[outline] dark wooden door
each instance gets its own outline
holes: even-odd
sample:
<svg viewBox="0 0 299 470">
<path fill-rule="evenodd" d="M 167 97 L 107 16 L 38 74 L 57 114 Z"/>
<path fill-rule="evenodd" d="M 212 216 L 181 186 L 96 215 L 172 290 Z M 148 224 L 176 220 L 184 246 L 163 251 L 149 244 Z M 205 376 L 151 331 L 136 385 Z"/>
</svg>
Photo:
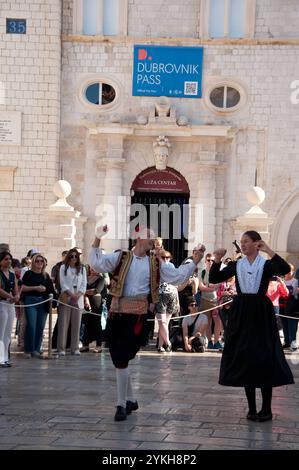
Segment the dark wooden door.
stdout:
<svg viewBox="0 0 299 470">
<path fill-rule="evenodd" d="M 184 247 L 188 240 L 184 237 L 188 232 L 188 221 L 189 215 L 188 210 L 189 194 L 180 193 L 136 192 L 131 199 L 131 204 L 141 204 L 146 208 L 147 226 L 153 229 L 157 236 L 163 237 L 163 244 L 165 249 L 171 252 L 173 256 L 173 261 L 176 266 L 180 265 L 183 260 L 187 257 L 187 251 Z M 131 214 L 131 220 L 136 219 L 138 212 Z M 130 249 L 132 246 L 132 242 L 130 239 Z"/>
</svg>

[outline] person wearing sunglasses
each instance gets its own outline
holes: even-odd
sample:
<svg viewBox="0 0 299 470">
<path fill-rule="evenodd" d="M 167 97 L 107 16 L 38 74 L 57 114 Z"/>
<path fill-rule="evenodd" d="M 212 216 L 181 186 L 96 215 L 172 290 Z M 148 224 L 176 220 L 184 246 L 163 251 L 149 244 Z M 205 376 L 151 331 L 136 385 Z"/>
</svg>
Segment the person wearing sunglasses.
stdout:
<svg viewBox="0 0 299 470">
<path fill-rule="evenodd" d="M 65 356 L 65 351 L 69 324 L 71 327 L 71 354 L 76 355 L 80 355 L 79 346 L 79 340 L 82 311 L 84 308 L 84 296 L 87 286 L 87 277 L 86 270 L 80 259 L 80 253 L 77 248 L 72 248 L 67 254 L 63 263 L 60 268 L 59 277 L 60 281 L 61 293 L 59 299 L 62 302 L 59 307 L 58 330 L 58 334 L 57 347 L 59 356 Z"/>
<path fill-rule="evenodd" d="M 69 250 L 63 250 L 61 254 L 61 261 L 58 262 L 52 267 L 51 272 L 51 278 L 53 282 L 56 294 L 57 299 L 58 298 L 61 292 L 60 279 L 60 268 L 61 266 L 64 262 Z M 57 319 L 53 330 L 52 337 L 52 349 L 57 349 L 58 328 L 59 306 L 58 304 L 57 307 Z M 70 328 L 69 328 L 67 336 L 67 342 L 66 347 L 69 348 L 70 346 L 70 341 L 71 335 Z"/>
<path fill-rule="evenodd" d="M 180 311 L 178 292 L 177 287 L 165 282 L 162 282 L 159 287 L 159 295 L 158 302 L 156 305 L 156 318 L 158 322 L 158 352 L 161 353 L 167 352 L 171 352 L 171 343 L 169 337 L 169 323 L 172 315 L 178 316 Z M 159 254 L 160 258 L 166 263 L 170 263 L 172 258 L 171 253 L 165 250 L 160 249 Z"/>
<path fill-rule="evenodd" d="M 45 272 L 46 264 L 46 259 L 39 253 L 32 256 L 31 268 L 27 271 L 25 273 L 22 279 L 22 286 L 21 288 L 24 301 L 26 324 L 25 331 L 24 356 L 29 359 L 31 357 L 41 357 L 41 352 L 42 340 L 48 311 L 49 303 L 41 303 L 49 297 L 49 293 L 54 295 L 54 288 L 53 283 L 49 275 Z"/>
<path fill-rule="evenodd" d="M 208 319 L 207 315 L 203 314 L 194 315 L 199 310 L 196 302 L 195 298 L 190 298 L 188 304 L 189 314 L 193 314 L 193 316 L 183 318 L 182 325 L 182 329 L 184 348 L 186 352 L 197 352 L 201 353 L 205 352 L 205 334 L 208 324 Z"/>
<path fill-rule="evenodd" d="M 204 311 L 216 307 L 213 310 L 209 310 L 206 314 L 209 320 L 207 331 L 208 344 L 207 348 L 210 349 L 223 350 L 223 345 L 220 341 L 220 336 L 223 329 L 222 322 L 218 312 L 217 305 L 218 302 L 217 291 L 220 285 L 216 284 L 212 284 L 209 279 L 209 274 L 211 267 L 213 264 L 214 258 L 212 254 L 208 253 L 205 258 L 206 269 L 202 271 L 201 275 L 201 279 L 199 279 L 199 289 L 201 292 L 200 311 Z M 212 340 L 212 326 L 214 326 L 214 343 Z"/>
</svg>

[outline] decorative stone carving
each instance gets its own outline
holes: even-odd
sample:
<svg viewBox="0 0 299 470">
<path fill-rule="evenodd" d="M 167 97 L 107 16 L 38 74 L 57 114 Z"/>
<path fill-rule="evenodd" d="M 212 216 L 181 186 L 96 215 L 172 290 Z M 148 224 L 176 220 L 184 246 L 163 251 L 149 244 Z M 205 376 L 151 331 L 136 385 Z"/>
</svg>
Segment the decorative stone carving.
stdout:
<svg viewBox="0 0 299 470">
<path fill-rule="evenodd" d="M 88 221 L 86 217 L 81 216 L 81 213 L 68 204 L 66 199 L 71 193 L 71 186 L 66 180 L 59 180 L 54 184 L 53 191 L 55 195 L 59 198 L 57 202 L 52 204 L 46 212 L 47 216 L 45 234 L 45 241 L 47 248 L 47 256 L 49 265 L 53 265 L 57 260 L 58 255 L 64 250 L 67 250 L 75 246 L 79 246 L 83 248 L 84 236 L 84 224 Z"/>
<path fill-rule="evenodd" d="M 260 187 L 256 186 L 254 186 L 246 193 L 246 197 L 248 202 L 254 206 L 246 213 L 255 214 L 265 214 L 265 213 L 258 205 L 262 204 L 265 199 L 265 194 L 264 190 Z"/>
<path fill-rule="evenodd" d="M 141 125 L 146 125 L 148 122 L 148 117 L 144 115 L 138 115 L 137 118 L 137 123 Z"/>
<path fill-rule="evenodd" d="M 166 97 L 161 97 L 159 101 L 155 103 L 155 108 L 156 112 L 159 117 L 165 117 L 169 116 L 170 110 L 170 103 L 168 98 Z"/>
<path fill-rule="evenodd" d="M 182 115 L 183 116 L 179 116 L 177 120 L 177 125 L 180 126 L 184 126 L 188 125 L 188 118 L 186 116 Z"/>
<path fill-rule="evenodd" d="M 171 146 L 167 137 L 163 136 L 159 136 L 156 141 L 156 142 L 153 143 L 154 154 L 155 164 L 157 170 L 165 170 L 167 166 L 168 160 L 169 149 Z"/>
<path fill-rule="evenodd" d="M 259 206 L 264 201 L 265 197 L 265 193 L 263 189 L 257 186 L 253 186 L 247 193 L 246 196 L 248 201 L 252 206 L 243 216 L 237 217 L 237 219 L 232 222 L 232 226 L 234 233 L 234 237 L 238 240 L 243 233 L 248 230 L 257 230 L 265 241 L 268 242 L 270 234 L 269 231 L 269 226 L 273 223 L 273 219 L 269 217 L 267 213 L 262 210 Z"/>
<path fill-rule="evenodd" d="M 66 200 L 66 198 L 70 195 L 72 190 L 71 186 L 69 182 L 65 180 L 59 180 L 54 184 L 53 191 L 56 197 L 60 199 L 50 206 L 50 210 L 67 210 L 72 211 L 75 209 L 71 206 L 70 206 Z"/>
<path fill-rule="evenodd" d="M 110 122 L 113 123 L 120 123 L 121 119 L 120 115 L 118 114 L 112 114 L 110 117 Z"/>
</svg>

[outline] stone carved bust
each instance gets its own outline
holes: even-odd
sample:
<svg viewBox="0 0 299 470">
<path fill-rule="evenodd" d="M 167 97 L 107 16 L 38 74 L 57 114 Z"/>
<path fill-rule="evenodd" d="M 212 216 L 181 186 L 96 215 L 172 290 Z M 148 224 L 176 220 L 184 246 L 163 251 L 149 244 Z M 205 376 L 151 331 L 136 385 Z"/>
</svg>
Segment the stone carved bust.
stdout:
<svg viewBox="0 0 299 470">
<path fill-rule="evenodd" d="M 159 170 L 165 170 L 167 166 L 168 160 L 169 149 L 171 146 L 167 137 L 163 136 L 159 136 L 156 141 L 156 142 L 153 143 L 154 156 L 156 169 Z"/>
</svg>

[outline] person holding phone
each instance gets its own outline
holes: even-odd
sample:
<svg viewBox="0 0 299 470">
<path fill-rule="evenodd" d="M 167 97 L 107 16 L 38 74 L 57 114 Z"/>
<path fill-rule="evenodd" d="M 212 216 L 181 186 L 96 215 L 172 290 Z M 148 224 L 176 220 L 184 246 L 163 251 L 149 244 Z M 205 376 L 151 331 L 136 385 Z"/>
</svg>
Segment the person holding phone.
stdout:
<svg viewBox="0 0 299 470">
<path fill-rule="evenodd" d="M 232 304 L 226 331 L 226 339 L 221 362 L 219 384 L 229 386 L 244 387 L 249 407 L 247 419 L 254 421 L 265 421 L 272 420 L 272 388 L 275 387 L 294 383 L 293 375 L 286 361 L 280 340 L 273 307 L 271 300 L 267 296 L 267 291 L 270 279 L 274 275 L 286 275 L 290 270 L 289 265 L 268 246 L 256 231 L 247 231 L 241 237 L 241 249 L 244 257 L 230 264 L 220 271 L 221 261 L 226 252 L 225 248 L 214 251 L 215 260 L 210 270 L 210 282 L 215 283 L 222 282 L 236 275 L 236 285 L 237 293 Z M 261 410 L 257 413 L 256 406 L 256 388 L 261 388 L 263 402 Z M 259 250 L 264 252 L 271 258 L 267 260 L 259 254 Z"/>
</svg>

